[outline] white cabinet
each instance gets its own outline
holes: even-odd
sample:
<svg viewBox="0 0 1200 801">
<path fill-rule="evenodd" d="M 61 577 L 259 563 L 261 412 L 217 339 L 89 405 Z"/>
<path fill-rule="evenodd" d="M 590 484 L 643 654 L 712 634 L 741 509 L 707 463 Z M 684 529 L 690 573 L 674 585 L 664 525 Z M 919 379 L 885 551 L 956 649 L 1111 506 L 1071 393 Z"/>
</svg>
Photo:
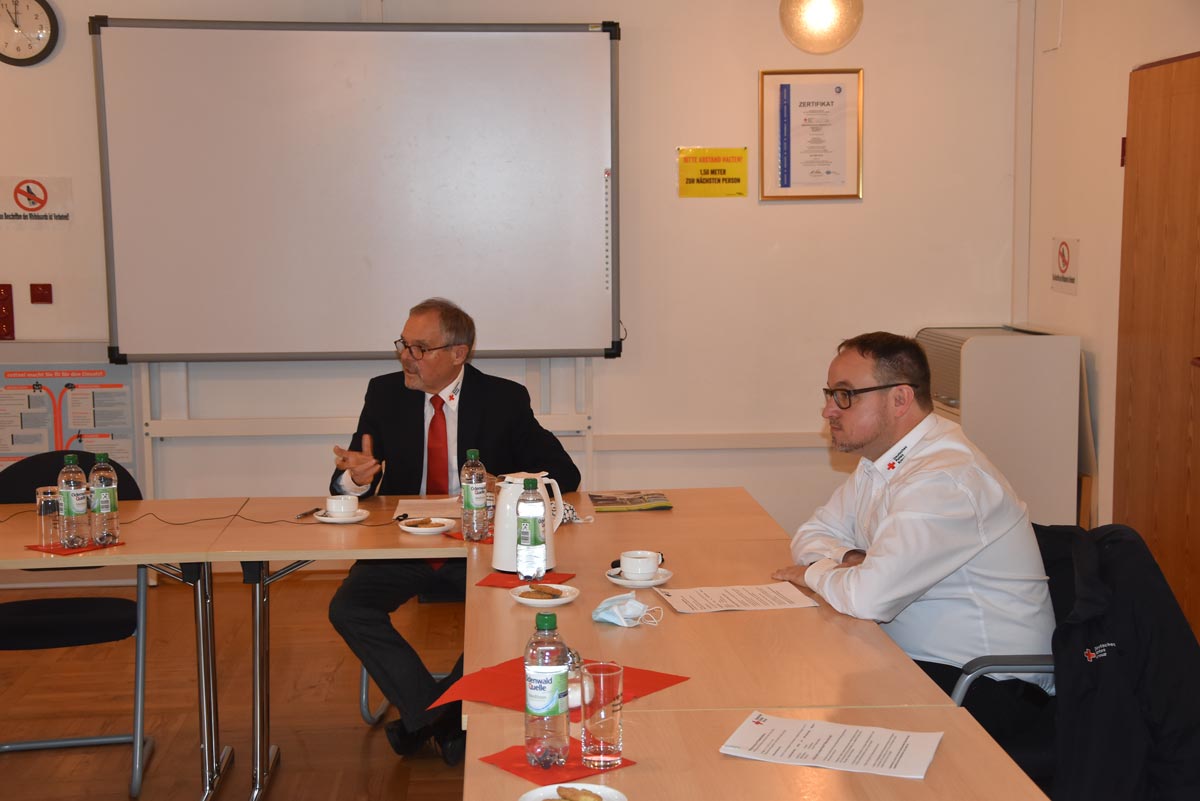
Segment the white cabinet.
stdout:
<svg viewBox="0 0 1200 801">
<path fill-rule="evenodd" d="M 1080 361 L 1079 337 L 1029 333 L 1001 327 L 981 328 L 924 328 L 917 335 L 930 360 L 935 411 L 960 423 L 968 437 L 1004 475 L 1028 507 L 1031 521 L 1046 524 L 1074 524 L 1077 516 Z"/>
</svg>

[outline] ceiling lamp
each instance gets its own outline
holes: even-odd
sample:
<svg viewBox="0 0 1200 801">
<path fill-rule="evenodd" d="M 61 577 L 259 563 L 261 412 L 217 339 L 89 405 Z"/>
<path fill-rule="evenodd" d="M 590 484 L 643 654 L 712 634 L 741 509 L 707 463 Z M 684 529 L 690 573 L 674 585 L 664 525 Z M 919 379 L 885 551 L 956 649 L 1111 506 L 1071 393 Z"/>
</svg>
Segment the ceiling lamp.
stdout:
<svg viewBox="0 0 1200 801">
<path fill-rule="evenodd" d="M 856 34 L 862 21 L 863 9 L 862 0 L 781 0 L 779 8 L 780 21 L 783 32 L 794 45 L 803 51 L 814 54 L 826 54 L 837 50 L 846 45 Z"/>
</svg>

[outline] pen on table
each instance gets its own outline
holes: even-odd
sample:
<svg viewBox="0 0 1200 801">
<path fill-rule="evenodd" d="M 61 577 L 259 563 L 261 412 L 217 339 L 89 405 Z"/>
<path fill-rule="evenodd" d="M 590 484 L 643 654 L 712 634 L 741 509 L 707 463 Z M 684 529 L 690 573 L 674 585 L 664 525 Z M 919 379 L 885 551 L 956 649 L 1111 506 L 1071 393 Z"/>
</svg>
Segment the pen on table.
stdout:
<svg viewBox="0 0 1200 801">
<path fill-rule="evenodd" d="M 320 507 L 316 507 L 300 513 L 296 515 L 294 519 L 298 520 L 314 514 L 319 511 L 320 511 Z"/>
</svg>

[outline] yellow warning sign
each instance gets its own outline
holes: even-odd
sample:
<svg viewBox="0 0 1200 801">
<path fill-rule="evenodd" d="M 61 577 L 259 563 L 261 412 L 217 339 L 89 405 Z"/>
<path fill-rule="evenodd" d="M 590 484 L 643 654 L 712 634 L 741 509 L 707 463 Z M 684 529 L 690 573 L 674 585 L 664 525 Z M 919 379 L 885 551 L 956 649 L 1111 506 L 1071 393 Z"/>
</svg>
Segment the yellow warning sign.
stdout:
<svg viewBox="0 0 1200 801">
<path fill-rule="evenodd" d="M 678 167 L 678 197 L 735 197 L 747 195 L 747 148 L 678 147 L 677 151 Z"/>
</svg>

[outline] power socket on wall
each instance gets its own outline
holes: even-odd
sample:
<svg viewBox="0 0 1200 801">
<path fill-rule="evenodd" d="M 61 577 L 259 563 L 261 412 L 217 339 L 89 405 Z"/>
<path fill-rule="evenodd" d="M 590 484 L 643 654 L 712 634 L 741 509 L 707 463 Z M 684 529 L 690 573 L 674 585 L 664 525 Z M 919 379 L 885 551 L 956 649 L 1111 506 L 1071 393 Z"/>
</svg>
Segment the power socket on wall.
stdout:
<svg viewBox="0 0 1200 801">
<path fill-rule="evenodd" d="M 11 284 L 0 284 L 0 340 L 15 340 L 15 330 L 13 308 L 13 288 Z"/>
</svg>

